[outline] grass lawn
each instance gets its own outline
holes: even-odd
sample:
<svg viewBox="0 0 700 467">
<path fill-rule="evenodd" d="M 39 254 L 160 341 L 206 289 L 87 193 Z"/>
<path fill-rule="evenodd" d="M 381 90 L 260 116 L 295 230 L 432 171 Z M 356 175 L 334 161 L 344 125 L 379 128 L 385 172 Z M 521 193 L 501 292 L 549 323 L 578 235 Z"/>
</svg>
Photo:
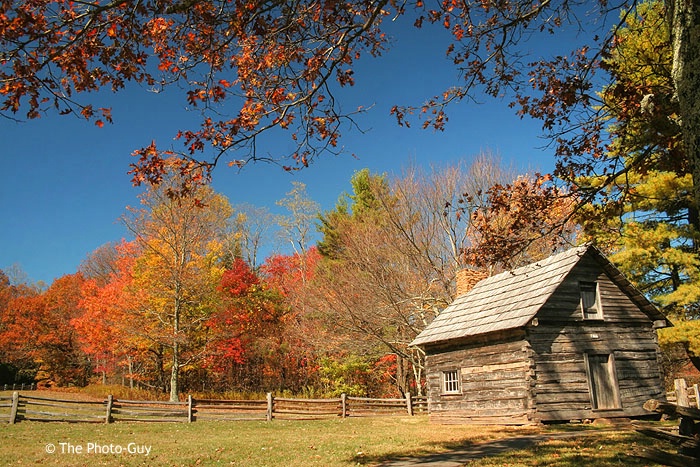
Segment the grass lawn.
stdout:
<svg viewBox="0 0 700 467">
<path fill-rule="evenodd" d="M 205 422 L 164 424 L 160 423 L 141 423 L 85 424 L 22 422 L 15 425 L 0 424 L 0 465 L 34 464 L 53 465 L 223 465 L 260 466 L 307 466 L 388 465 L 406 457 L 464 459 L 461 454 L 476 444 L 491 441 L 504 443 L 515 438 L 541 434 L 551 439 L 474 461 L 462 461 L 469 466 L 641 466 L 650 464 L 627 456 L 639 446 L 651 444 L 647 438 L 630 432 L 612 432 L 596 427 L 580 427 L 588 432 L 586 436 L 569 439 L 553 438 L 562 427 L 493 427 L 440 425 L 430 424 L 425 416 L 409 417 L 356 418 L 308 421 L 238 422 Z"/>
</svg>

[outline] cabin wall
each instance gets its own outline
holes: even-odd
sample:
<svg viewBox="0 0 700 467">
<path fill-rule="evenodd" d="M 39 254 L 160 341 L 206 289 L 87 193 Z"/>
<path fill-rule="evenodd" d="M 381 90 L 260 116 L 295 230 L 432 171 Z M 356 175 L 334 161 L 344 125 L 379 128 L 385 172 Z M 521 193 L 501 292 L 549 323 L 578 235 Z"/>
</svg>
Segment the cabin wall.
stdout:
<svg viewBox="0 0 700 467">
<path fill-rule="evenodd" d="M 481 339 L 459 345 L 432 347 L 426 348 L 426 360 L 430 418 L 432 422 L 445 423 L 514 424 L 529 424 L 533 411 L 532 387 L 534 383 L 532 353 L 529 345 L 524 339 L 526 333 L 520 331 L 491 337 L 488 342 Z M 446 394 L 444 390 L 443 375 L 445 371 L 456 371 L 459 375 L 459 394 Z"/>
<path fill-rule="evenodd" d="M 641 407 L 647 399 L 665 397 L 660 368 L 660 354 L 656 333 L 649 318 L 610 279 L 595 261 L 585 256 L 571 272 L 537 314 L 537 320 L 527 328 L 527 338 L 532 347 L 536 375 L 534 383 L 535 419 L 542 421 L 644 416 L 649 414 Z M 617 408 L 595 409 L 593 405 L 593 394 L 596 390 L 595 375 L 591 376 L 591 367 L 587 360 L 592 356 L 610 355 L 612 360 L 612 377 L 617 387 Z M 584 320 L 580 302 L 579 281 L 596 281 L 598 285 L 603 318 L 594 320 Z"/>
</svg>

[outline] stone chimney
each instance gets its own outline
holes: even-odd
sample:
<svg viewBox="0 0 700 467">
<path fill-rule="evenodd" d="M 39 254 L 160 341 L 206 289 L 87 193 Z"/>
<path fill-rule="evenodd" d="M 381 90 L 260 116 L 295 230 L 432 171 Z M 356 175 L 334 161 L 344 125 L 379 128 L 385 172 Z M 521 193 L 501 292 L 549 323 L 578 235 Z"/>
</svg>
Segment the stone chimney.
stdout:
<svg viewBox="0 0 700 467">
<path fill-rule="evenodd" d="M 455 279 L 456 281 L 456 296 L 460 296 L 466 294 L 480 281 L 488 277 L 488 273 L 485 271 L 465 268 L 457 271 Z"/>
</svg>

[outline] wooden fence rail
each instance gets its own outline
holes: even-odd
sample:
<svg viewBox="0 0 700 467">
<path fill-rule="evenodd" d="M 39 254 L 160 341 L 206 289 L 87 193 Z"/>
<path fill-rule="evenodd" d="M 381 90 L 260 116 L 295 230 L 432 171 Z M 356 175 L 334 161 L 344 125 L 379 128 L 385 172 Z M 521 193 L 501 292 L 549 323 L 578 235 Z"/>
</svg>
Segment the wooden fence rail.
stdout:
<svg viewBox="0 0 700 467">
<path fill-rule="evenodd" d="M 676 402 L 673 403 L 651 399 L 644 404 L 644 408 L 649 411 L 681 419 L 678 428 L 674 430 L 665 430 L 657 428 L 638 427 L 637 431 L 653 438 L 662 440 L 674 448 L 676 452 L 670 452 L 649 447 L 642 448 L 639 456 L 663 465 L 682 467 L 700 465 L 700 406 L 698 388 L 697 383 L 689 388 L 684 380 L 678 379 L 674 381 L 675 391 L 671 394 L 667 394 L 667 398 Z"/>
<path fill-rule="evenodd" d="M 136 400 L 120 400 L 114 399 L 111 395 L 108 396 L 107 405 L 110 409 L 106 415 L 105 421 L 109 423 L 115 421 L 132 421 L 169 422 L 184 422 L 193 421 L 192 399 L 189 395 L 187 402 L 134 401 Z"/>
<path fill-rule="evenodd" d="M 198 399 L 193 402 L 196 412 L 194 415 L 195 420 L 218 420 L 222 421 L 237 420 L 268 420 L 268 400 L 222 400 Z"/>
<path fill-rule="evenodd" d="M 0 396 L 0 422 L 16 423 L 21 420 L 108 423 L 124 421 L 129 422 L 188 422 L 212 420 L 262 420 L 285 419 L 289 420 L 356 417 L 365 416 L 410 415 L 427 412 L 427 401 L 425 397 L 408 397 L 404 399 L 386 399 L 349 397 L 344 394 L 339 398 L 324 399 L 278 398 L 269 393 L 265 400 L 229 400 L 195 399 L 190 395 L 185 402 L 143 401 L 115 399 L 111 394 L 103 401 L 83 401 L 27 396 L 16 391 L 10 396 Z"/>
<path fill-rule="evenodd" d="M 348 397 L 348 401 L 352 408 L 354 414 L 371 414 L 378 413 L 390 415 L 395 414 L 406 414 L 413 415 L 413 409 L 412 398 L 400 399 L 378 399 L 354 397 Z"/>
<path fill-rule="evenodd" d="M 13 423 L 18 420 L 37 421 L 91 422 L 105 422 L 105 417 L 104 402 L 83 401 L 56 399 L 41 397 L 20 395 L 16 391 L 13 395 L 13 406 L 11 410 L 10 423 Z"/>
<path fill-rule="evenodd" d="M 305 399 L 283 398 L 274 398 L 272 402 L 272 417 L 279 419 L 313 419 L 343 417 L 347 415 L 343 410 L 344 402 L 344 397 L 331 399 Z"/>
<path fill-rule="evenodd" d="M 37 388 L 36 384 L 35 383 L 27 384 L 23 383 L 19 384 L 14 383 L 16 384 L 5 384 L 1 386 L 0 385 L 0 390 L 5 391 L 14 391 L 19 390 L 23 391 L 28 390 L 36 390 Z"/>
<path fill-rule="evenodd" d="M 700 385 L 696 384 L 688 386 L 684 379 L 676 379 L 674 382 L 674 391 L 666 393 L 667 401 L 670 402 L 675 403 L 680 406 L 700 408 Z"/>
</svg>

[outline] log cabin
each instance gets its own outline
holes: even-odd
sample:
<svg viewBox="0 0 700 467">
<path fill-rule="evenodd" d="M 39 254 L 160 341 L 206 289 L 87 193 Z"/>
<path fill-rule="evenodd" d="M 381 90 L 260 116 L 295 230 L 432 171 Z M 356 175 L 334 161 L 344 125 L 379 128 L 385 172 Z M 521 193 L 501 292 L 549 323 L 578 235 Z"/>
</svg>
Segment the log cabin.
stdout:
<svg viewBox="0 0 700 467">
<path fill-rule="evenodd" d="M 538 262 L 477 281 L 467 272 L 459 273 L 457 297 L 411 342 L 425 351 L 426 378 L 431 421 L 442 423 L 523 424 L 606 418 L 629 418 L 649 415 L 642 406 L 649 399 L 665 399 L 656 329 L 672 325 L 662 313 L 594 246 L 581 246 L 560 253 Z"/>
</svg>

